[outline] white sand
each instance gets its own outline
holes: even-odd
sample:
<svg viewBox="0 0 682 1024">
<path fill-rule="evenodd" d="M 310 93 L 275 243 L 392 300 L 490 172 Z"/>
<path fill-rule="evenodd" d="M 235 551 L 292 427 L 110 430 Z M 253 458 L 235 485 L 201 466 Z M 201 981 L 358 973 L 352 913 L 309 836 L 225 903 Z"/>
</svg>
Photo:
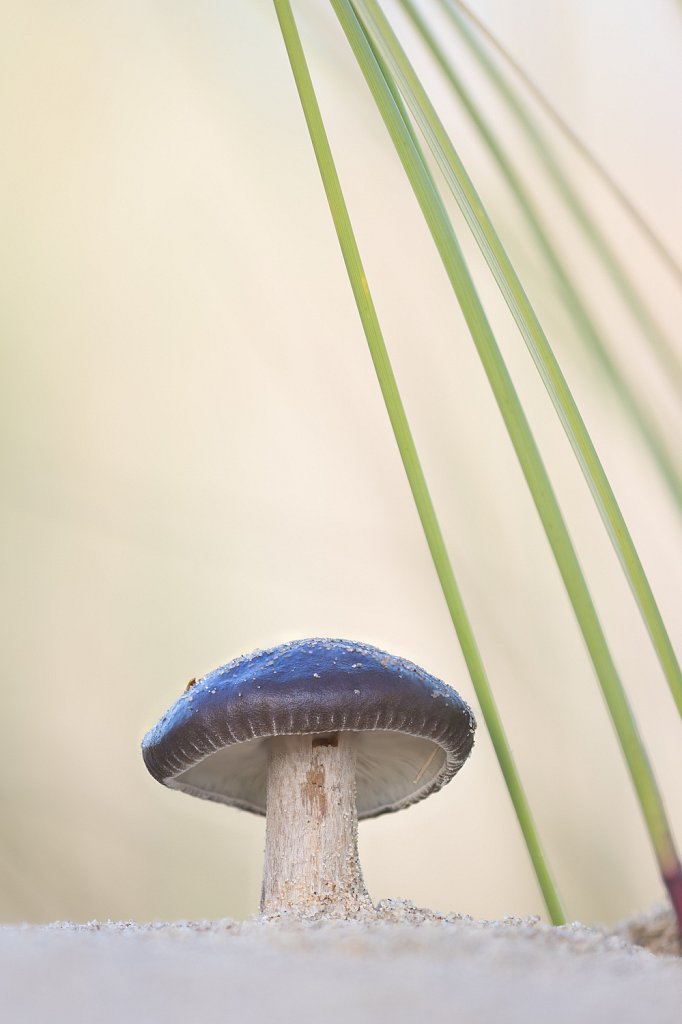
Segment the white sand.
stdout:
<svg viewBox="0 0 682 1024">
<path fill-rule="evenodd" d="M 51 1022 L 163 1022 L 167 1024 L 238 1021 L 243 1022 L 388 1022 L 398 1024 L 439 1020 L 484 1024 L 556 1024 L 600 1023 L 677 1024 L 682 1020 L 682 960 L 653 953 L 627 943 L 623 938 L 577 925 L 553 929 L 528 919 L 486 923 L 416 911 L 408 903 L 383 903 L 376 917 L 360 921 L 239 923 L 229 922 L 142 925 L 123 923 L 0 927 L 0 999 L 4 1020 L 19 1024 Z M 659 917 L 653 933 L 666 932 L 668 920 Z"/>
</svg>

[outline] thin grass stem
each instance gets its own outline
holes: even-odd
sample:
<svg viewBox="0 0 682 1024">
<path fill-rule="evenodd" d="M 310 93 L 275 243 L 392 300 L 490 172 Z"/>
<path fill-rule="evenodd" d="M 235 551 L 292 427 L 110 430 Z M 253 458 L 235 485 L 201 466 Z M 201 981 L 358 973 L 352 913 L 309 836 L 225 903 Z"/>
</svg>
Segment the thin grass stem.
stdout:
<svg viewBox="0 0 682 1024">
<path fill-rule="evenodd" d="M 573 216 L 608 272 L 621 298 L 651 345 L 678 393 L 682 393 L 682 364 L 678 355 L 642 298 L 639 289 L 616 255 L 611 244 L 589 213 L 566 175 L 539 128 L 516 92 L 489 57 L 457 8 L 466 9 L 458 0 L 439 0 L 441 5 L 519 123 Z M 480 30 L 483 25 L 471 13 L 467 6 L 466 13 Z M 491 40 L 491 33 L 486 29 L 486 39 Z M 659 252 L 662 245 L 659 241 Z"/>
<path fill-rule="evenodd" d="M 441 4 L 451 9 L 451 5 L 456 5 L 480 34 L 512 70 L 547 117 L 566 138 L 621 205 L 680 286 L 682 286 L 682 267 L 659 236 L 610 173 L 543 93 L 511 53 L 463 0 L 441 0 Z"/>
<path fill-rule="evenodd" d="M 514 270 L 485 215 L 482 205 L 476 196 L 477 203 L 471 205 L 471 215 L 482 210 L 482 229 L 488 237 L 491 254 L 499 259 L 500 265 L 495 275 L 503 275 L 510 296 L 519 304 L 512 311 L 517 322 L 523 320 L 522 332 L 581 467 L 636 601 L 679 712 L 682 718 L 682 672 L 650 585 L 621 511 L 583 420 L 547 338 Z M 557 256 L 540 217 L 518 174 L 437 40 L 412 0 L 399 0 L 459 97 L 505 177 L 566 297 L 569 308 L 591 335 L 595 331 L 570 278 Z M 665 467 L 671 476 L 669 482 L 682 508 L 682 490 L 679 477 L 670 465 L 663 448 Z M 601 344 L 595 348 L 603 353 L 607 371 L 614 365 Z M 458 163 L 450 159 L 450 170 L 455 174 L 465 171 Z M 635 404 L 631 412 L 639 416 L 639 407 Z M 649 422 L 645 419 L 640 425 L 646 431 Z M 448 148 L 444 157 L 453 157 Z"/>
<path fill-rule="evenodd" d="M 585 340 L 644 439 L 682 515 L 682 477 L 649 411 L 639 398 L 612 355 L 593 316 L 581 296 L 578 287 L 559 256 L 557 248 L 551 243 L 537 211 L 513 166 L 491 129 L 487 124 L 434 34 L 412 0 L 398 0 L 423 38 L 450 84 L 457 93 L 462 103 L 501 170 L 517 200 L 535 237 L 541 251 L 557 282 L 567 308 L 579 332 Z M 680 707 L 682 714 L 682 688 L 681 684 Z"/>
<path fill-rule="evenodd" d="M 275 7 L 352 289 L 383 397 L 415 504 L 446 602 L 517 818 L 551 919 L 555 923 L 562 923 L 565 919 L 562 903 L 547 863 L 480 653 L 458 586 L 405 412 L 371 295 L 295 21 L 289 0 L 274 0 Z"/>
<path fill-rule="evenodd" d="M 569 534 L 539 452 L 519 400 L 467 268 L 444 205 L 423 157 L 393 97 L 396 86 L 410 104 L 412 93 L 405 76 L 416 77 L 376 0 L 330 0 L 367 82 L 408 177 L 439 252 L 487 376 L 548 539 L 596 673 L 628 767 L 660 869 L 682 926 L 681 868 L 658 786 L 598 617 Z M 393 91 L 374 57 L 368 36 L 394 78 Z"/>
</svg>

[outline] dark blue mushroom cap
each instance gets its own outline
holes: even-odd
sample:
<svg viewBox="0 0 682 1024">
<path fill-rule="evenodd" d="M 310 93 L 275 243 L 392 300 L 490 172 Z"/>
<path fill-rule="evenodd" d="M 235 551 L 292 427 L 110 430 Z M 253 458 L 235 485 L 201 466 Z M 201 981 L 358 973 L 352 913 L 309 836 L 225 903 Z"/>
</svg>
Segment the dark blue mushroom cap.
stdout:
<svg viewBox="0 0 682 1024">
<path fill-rule="evenodd" d="M 326 734 L 349 730 L 356 734 L 358 817 L 365 818 L 400 809 L 427 796 L 450 781 L 466 760 L 473 745 L 475 722 L 473 713 L 457 692 L 412 663 L 363 643 L 330 639 L 306 639 L 245 655 L 193 682 L 143 739 L 142 750 L 146 767 L 159 782 L 204 798 L 229 804 L 264 815 L 266 808 L 268 738 L 281 735 Z"/>
</svg>

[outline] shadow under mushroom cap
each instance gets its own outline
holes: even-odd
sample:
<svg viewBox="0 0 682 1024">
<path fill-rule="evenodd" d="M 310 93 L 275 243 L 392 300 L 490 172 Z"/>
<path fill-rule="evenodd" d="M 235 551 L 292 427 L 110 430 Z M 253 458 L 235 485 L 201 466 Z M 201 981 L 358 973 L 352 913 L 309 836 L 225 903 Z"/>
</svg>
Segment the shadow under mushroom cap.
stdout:
<svg viewBox="0 0 682 1024">
<path fill-rule="evenodd" d="M 475 723 L 473 713 L 457 692 L 412 663 L 363 643 L 331 639 L 306 639 L 245 655 L 203 676 L 186 691 L 146 735 L 141 748 L 149 773 L 166 786 L 261 814 L 266 812 L 267 740 L 273 736 L 351 731 L 356 734 L 358 818 L 367 818 L 406 807 L 445 785 L 462 766 L 473 746 Z"/>
</svg>

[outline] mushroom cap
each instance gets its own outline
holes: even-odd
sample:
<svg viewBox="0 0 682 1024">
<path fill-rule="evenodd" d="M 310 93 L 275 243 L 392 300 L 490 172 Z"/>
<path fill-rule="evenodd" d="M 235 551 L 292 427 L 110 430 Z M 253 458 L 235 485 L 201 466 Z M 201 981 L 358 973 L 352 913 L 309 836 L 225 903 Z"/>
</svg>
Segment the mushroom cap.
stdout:
<svg viewBox="0 0 682 1024">
<path fill-rule="evenodd" d="M 420 800 L 449 782 L 462 766 L 473 746 L 475 723 L 473 713 L 458 693 L 414 664 L 363 643 L 332 639 L 305 639 L 244 655 L 194 681 L 142 740 L 143 761 L 154 778 L 168 787 L 261 814 L 266 812 L 268 739 L 275 736 L 350 731 L 356 734 L 357 817 L 366 818 L 401 809 Z"/>
</svg>

